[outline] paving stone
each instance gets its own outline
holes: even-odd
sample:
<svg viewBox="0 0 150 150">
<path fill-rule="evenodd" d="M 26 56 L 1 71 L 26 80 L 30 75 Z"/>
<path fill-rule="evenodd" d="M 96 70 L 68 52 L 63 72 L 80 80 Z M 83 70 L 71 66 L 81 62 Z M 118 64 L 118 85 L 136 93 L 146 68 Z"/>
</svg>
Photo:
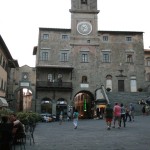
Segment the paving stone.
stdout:
<svg viewBox="0 0 150 150">
<path fill-rule="evenodd" d="M 134 122 L 127 122 L 126 128 L 122 127 L 120 129 L 116 128 L 112 128 L 111 130 L 107 130 L 107 126 L 106 125 L 105 120 L 79 120 L 78 130 L 73 128 L 73 124 L 70 120 L 70 122 L 63 122 L 62 125 L 59 125 L 59 122 L 45 123 L 38 123 L 35 130 L 34 134 L 35 140 L 35 144 L 30 145 L 28 140 L 26 146 L 26 150 L 81 150 L 150 150 L 150 116 L 136 116 Z M 19 147 L 17 147 L 16 150 L 19 150 Z"/>
</svg>

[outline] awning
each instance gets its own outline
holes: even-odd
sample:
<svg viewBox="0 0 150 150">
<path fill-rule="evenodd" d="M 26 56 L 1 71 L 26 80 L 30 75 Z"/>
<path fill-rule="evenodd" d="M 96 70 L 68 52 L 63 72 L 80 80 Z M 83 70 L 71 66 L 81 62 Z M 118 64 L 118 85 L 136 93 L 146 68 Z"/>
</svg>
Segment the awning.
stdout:
<svg viewBox="0 0 150 150">
<path fill-rule="evenodd" d="M 8 104 L 5 98 L 0 97 L 0 107 L 8 107 Z"/>
<path fill-rule="evenodd" d="M 105 99 L 98 99 L 94 101 L 96 102 L 94 103 L 99 104 L 107 104 L 107 100 Z"/>
<path fill-rule="evenodd" d="M 96 108 L 105 108 L 107 106 L 104 104 L 99 104 L 101 105 L 96 105 Z"/>
</svg>

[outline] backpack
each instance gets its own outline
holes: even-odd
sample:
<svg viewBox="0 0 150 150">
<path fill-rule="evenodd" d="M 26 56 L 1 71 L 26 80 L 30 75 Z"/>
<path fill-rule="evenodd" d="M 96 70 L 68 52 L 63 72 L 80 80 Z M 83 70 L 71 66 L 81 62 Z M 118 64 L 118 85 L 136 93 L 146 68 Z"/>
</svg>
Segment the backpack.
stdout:
<svg viewBox="0 0 150 150">
<path fill-rule="evenodd" d="M 134 111 L 134 106 L 131 106 L 131 111 Z"/>
<path fill-rule="evenodd" d="M 126 112 L 125 108 L 123 107 L 125 106 L 121 107 L 121 114 L 125 114 Z"/>
</svg>

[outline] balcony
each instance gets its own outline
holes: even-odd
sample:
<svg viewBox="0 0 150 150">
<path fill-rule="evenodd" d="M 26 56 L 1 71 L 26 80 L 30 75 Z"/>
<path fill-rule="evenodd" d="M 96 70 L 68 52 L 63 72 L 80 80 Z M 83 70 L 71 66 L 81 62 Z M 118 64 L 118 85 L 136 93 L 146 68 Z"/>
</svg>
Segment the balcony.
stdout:
<svg viewBox="0 0 150 150">
<path fill-rule="evenodd" d="M 42 81 L 37 81 L 36 86 L 37 89 L 42 89 L 40 90 L 44 89 L 43 90 L 49 89 L 54 90 L 61 90 L 59 91 L 66 90 L 72 90 L 72 82 L 56 82 Z"/>
</svg>

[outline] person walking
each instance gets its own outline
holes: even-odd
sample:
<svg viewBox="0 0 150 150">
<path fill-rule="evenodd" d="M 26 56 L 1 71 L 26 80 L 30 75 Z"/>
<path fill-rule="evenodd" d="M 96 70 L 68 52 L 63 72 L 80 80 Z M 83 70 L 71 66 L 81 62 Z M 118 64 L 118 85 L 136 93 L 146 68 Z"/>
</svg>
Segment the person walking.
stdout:
<svg viewBox="0 0 150 150">
<path fill-rule="evenodd" d="M 113 128 L 115 128 L 116 120 L 118 123 L 118 128 L 120 128 L 120 122 L 121 112 L 121 108 L 118 103 L 115 103 L 115 105 L 113 109 L 114 117 L 114 124 Z"/>
<path fill-rule="evenodd" d="M 125 116 L 125 120 L 127 123 L 127 119 L 129 123 L 130 121 L 131 123 L 131 121 L 130 108 L 129 110 L 128 105 L 126 105 L 125 108 L 126 111 Z M 129 121 L 128 119 L 129 118 Z"/>
<path fill-rule="evenodd" d="M 72 117 L 71 111 L 69 109 L 67 116 L 67 120 L 70 121 L 71 121 Z"/>
<path fill-rule="evenodd" d="M 79 114 L 77 109 L 76 109 L 73 114 L 73 119 L 74 129 L 77 129 L 78 125 L 78 118 Z"/>
<path fill-rule="evenodd" d="M 146 113 L 146 104 L 144 104 L 142 108 L 142 113 L 144 117 Z"/>
<path fill-rule="evenodd" d="M 122 102 L 120 106 L 121 106 L 121 113 L 120 124 L 120 128 L 121 126 L 122 120 L 123 122 L 124 127 L 126 127 L 126 120 L 125 115 L 126 111 L 124 106 Z"/>
<path fill-rule="evenodd" d="M 63 111 L 61 111 L 59 117 L 59 125 L 61 125 L 63 120 Z"/>
<path fill-rule="evenodd" d="M 113 117 L 113 107 L 112 109 L 111 104 L 107 104 L 104 112 L 107 126 L 107 129 L 110 130 L 111 129 L 111 125 Z"/>
<path fill-rule="evenodd" d="M 131 121 L 134 121 L 134 107 L 132 103 L 130 103 L 129 109 L 130 109 L 129 113 L 131 117 Z"/>
</svg>

